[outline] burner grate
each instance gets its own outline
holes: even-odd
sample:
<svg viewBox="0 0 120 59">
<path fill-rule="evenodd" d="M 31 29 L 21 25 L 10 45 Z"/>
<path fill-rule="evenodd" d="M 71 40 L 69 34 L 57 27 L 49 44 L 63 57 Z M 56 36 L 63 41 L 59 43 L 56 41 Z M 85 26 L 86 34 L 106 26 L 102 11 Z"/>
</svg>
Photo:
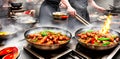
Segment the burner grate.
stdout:
<svg viewBox="0 0 120 59">
<path fill-rule="evenodd" d="M 69 51 L 69 47 L 66 46 L 66 47 L 55 50 L 49 51 L 40 50 L 32 46 L 28 45 L 24 47 L 24 49 L 36 57 L 41 59 L 42 58 L 47 59 L 54 58 L 63 53 L 67 51 L 68 49 Z"/>
<path fill-rule="evenodd" d="M 83 56 L 72 50 L 73 51 L 71 51 L 68 53 L 64 55 L 57 59 L 87 59 L 87 58 Z"/>
<path fill-rule="evenodd" d="M 78 43 L 76 47 L 76 51 L 77 51 L 93 59 L 101 59 L 105 56 L 110 54 L 115 48 L 114 48 L 107 50 L 100 51 L 96 50 L 92 50 L 84 47 Z"/>
<path fill-rule="evenodd" d="M 33 55 L 33 58 L 35 55 L 36 58 L 41 59 L 86 59 L 88 58 L 84 56 L 78 53 L 78 52 L 71 49 L 67 46 L 66 47 L 55 50 L 51 51 L 46 51 L 40 50 L 30 45 L 28 45 L 24 47 L 25 50 L 29 52 L 29 53 Z"/>
</svg>

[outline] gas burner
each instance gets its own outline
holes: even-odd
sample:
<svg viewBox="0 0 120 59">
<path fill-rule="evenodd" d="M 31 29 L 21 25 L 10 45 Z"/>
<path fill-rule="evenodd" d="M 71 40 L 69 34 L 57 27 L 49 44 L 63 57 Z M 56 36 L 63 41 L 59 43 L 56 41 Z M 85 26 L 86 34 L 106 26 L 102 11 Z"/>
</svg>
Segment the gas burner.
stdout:
<svg viewBox="0 0 120 59">
<path fill-rule="evenodd" d="M 84 47 L 78 43 L 76 46 L 76 51 L 78 51 L 78 52 L 83 54 L 89 57 L 89 58 L 96 59 L 101 59 L 107 55 L 108 55 L 116 48 L 114 48 L 107 50 L 97 51 L 99 50 L 92 50 Z"/>
<path fill-rule="evenodd" d="M 71 49 L 67 46 L 66 47 L 55 50 L 49 51 L 40 50 L 28 44 L 28 45 L 24 47 L 25 51 L 29 52 L 31 54 L 37 58 L 40 59 L 88 59 L 88 58 L 82 55 L 76 51 Z"/>
<path fill-rule="evenodd" d="M 58 58 L 59 59 L 88 59 L 88 58 L 84 56 L 73 50 L 64 55 Z"/>
<path fill-rule="evenodd" d="M 65 48 L 61 48 L 56 50 L 48 51 L 40 50 L 28 44 L 28 45 L 24 47 L 24 49 L 36 57 L 41 59 L 42 58 L 48 59 L 53 58 L 55 58 L 59 55 L 63 53 L 68 50 L 69 50 L 69 47 L 66 46 Z"/>
</svg>

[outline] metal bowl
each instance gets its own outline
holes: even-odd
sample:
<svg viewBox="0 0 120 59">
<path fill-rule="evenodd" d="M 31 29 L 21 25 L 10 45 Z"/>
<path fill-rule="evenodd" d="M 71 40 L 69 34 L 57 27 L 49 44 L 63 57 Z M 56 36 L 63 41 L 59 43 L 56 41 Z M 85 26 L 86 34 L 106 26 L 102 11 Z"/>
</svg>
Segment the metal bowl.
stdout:
<svg viewBox="0 0 120 59">
<path fill-rule="evenodd" d="M 68 17 L 67 13 L 63 12 L 53 12 L 53 15 L 52 13 L 54 20 L 66 20 Z"/>
<path fill-rule="evenodd" d="M 6 39 L 10 36 L 14 34 L 6 31 L 0 31 L 0 38 L 5 39 Z"/>
<path fill-rule="evenodd" d="M 95 30 L 100 30 L 100 28 L 96 27 L 92 27 L 94 28 L 82 28 L 78 29 L 75 33 L 75 37 L 79 43 L 80 44 L 85 47 L 92 50 L 106 50 L 111 49 L 115 47 L 119 44 L 120 40 L 119 38 L 119 42 L 118 42 L 115 44 L 108 46 L 100 46 L 91 44 L 87 44 L 82 42 L 79 40 L 80 38 L 77 34 L 84 32 L 88 30 L 92 30 L 90 29 Z M 118 35 L 120 38 L 120 33 L 115 31 L 111 29 L 110 32 L 110 33 Z M 81 40 L 82 40 L 82 39 L 81 38 Z"/>
<path fill-rule="evenodd" d="M 66 30 L 60 28 L 52 27 L 36 27 L 38 28 L 33 28 L 26 31 L 24 34 L 26 41 L 32 46 L 41 50 L 55 50 L 66 46 L 70 41 L 70 40 L 65 43 L 63 44 L 54 44 L 50 45 L 40 44 L 36 44 L 32 42 L 30 42 L 27 38 L 28 35 L 31 34 L 35 33 L 46 30 L 51 30 L 55 32 L 61 32 L 63 34 L 67 35 L 67 37 L 69 37 L 71 39 L 72 36 L 70 32 Z"/>
</svg>

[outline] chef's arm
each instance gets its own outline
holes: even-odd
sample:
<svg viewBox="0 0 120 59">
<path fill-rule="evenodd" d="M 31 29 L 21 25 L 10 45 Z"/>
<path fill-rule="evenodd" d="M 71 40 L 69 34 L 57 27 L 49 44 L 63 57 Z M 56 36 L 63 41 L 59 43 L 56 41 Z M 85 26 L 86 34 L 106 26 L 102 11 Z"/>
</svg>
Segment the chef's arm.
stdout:
<svg viewBox="0 0 120 59">
<path fill-rule="evenodd" d="M 76 11 L 70 4 L 68 0 L 61 0 L 61 4 L 62 3 L 66 6 L 67 10 L 67 11 L 71 16 L 75 16 L 76 15 Z"/>
<path fill-rule="evenodd" d="M 94 0 L 88 0 L 89 4 L 95 8 L 96 9 L 100 11 L 100 12 L 104 12 L 106 9 L 97 5 Z"/>
</svg>

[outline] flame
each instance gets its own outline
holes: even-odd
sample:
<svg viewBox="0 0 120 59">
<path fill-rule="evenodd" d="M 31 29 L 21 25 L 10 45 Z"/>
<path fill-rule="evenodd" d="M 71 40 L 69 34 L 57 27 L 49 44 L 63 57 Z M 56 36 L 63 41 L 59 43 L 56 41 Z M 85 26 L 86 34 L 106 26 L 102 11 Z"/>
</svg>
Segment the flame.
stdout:
<svg viewBox="0 0 120 59">
<path fill-rule="evenodd" d="M 110 25 L 112 18 L 111 19 L 112 15 L 108 15 L 106 20 L 101 30 L 100 29 L 100 33 L 105 34 L 107 34 L 108 33 L 110 28 Z"/>
</svg>

